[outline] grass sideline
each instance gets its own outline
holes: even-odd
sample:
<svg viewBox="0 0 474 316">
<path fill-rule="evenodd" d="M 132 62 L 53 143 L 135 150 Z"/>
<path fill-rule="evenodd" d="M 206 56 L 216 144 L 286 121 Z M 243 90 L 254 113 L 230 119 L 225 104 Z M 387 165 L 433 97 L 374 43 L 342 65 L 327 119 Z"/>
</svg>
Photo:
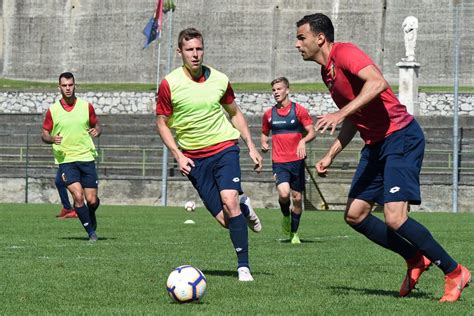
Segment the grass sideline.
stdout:
<svg viewBox="0 0 474 316">
<path fill-rule="evenodd" d="M 152 92 L 156 91 L 156 84 L 128 83 L 82 83 L 78 82 L 77 87 L 77 92 L 86 92 L 90 91 L 97 92 Z M 27 92 L 57 92 L 57 83 L 53 82 L 44 82 L 17 80 L 8 79 L 4 78 L 0 78 L 0 92 L 8 92 L 12 91 Z M 270 83 L 232 83 L 235 92 L 242 93 L 260 92 L 271 93 Z M 328 92 L 326 86 L 322 83 L 291 83 L 291 93 L 305 93 Z M 452 86 L 419 86 L 420 92 L 431 93 L 453 93 L 454 90 Z M 474 93 L 474 86 L 461 86 L 458 93 Z M 398 92 L 398 85 L 391 85 L 395 92 Z"/>
<path fill-rule="evenodd" d="M 59 220 L 54 217 L 59 209 L 59 205 L 41 204 L 0 204 L 0 220 L 2 227 L 0 238 L 1 251 L 0 288 L 2 299 L 0 315 L 31 314 L 82 314 L 105 315 L 117 314 L 204 315 L 373 315 L 472 315 L 474 303 L 474 290 L 467 287 L 458 303 L 441 305 L 437 302 L 443 292 L 443 275 L 439 269 L 433 268 L 424 275 L 415 291 L 407 298 L 396 297 L 405 272 L 404 261 L 396 255 L 374 245 L 345 225 L 340 212 L 305 212 L 300 227 L 302 245 L 294 245 L 281 241 L 279 210 L 258 210 L 263 224 L 263 231 L 259 234 L 250 233 L 250 256 L 255 282 L 243 283 L 237 281 L 235 256 L 226 230 L 222 229 L 202 207 L 188 214 L 183 208 L 138 206 L 101 206 L 98 212 L 99 242 L 90 245 L 85 237 L 85 233 L 76 219 Z M 413 217 L 425 224 L 454 257 L 471 269 L 474 267 L 473 236 L 474 214 L 426 213 L 413 213 Z M 165 281 L 172 269 L 183 264 L 194 265 L 202 270 L 208 281 L 208 291 L 203 304 L 179 305 L 171 302 L 166 293 Z M 194 219 L 196 225 L 184 225 L 186 219 Z"/>
</svg>

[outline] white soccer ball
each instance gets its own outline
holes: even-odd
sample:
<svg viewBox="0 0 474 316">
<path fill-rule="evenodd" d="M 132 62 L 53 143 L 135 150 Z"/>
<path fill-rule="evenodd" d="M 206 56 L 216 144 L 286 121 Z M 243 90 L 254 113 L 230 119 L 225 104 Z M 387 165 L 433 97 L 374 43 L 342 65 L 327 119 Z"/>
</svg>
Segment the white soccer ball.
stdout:
<svg viewBox="0 0 474 316">
<path fill-rule="evenodd" d="M 167 290 L 172 300 L 178 303 L 185 303 L 198 302 L 202 301 L 207 289 L 207 281 L 203 273 L 198 269 L 189 265 L 184 265 L 174 269 L 170 274 L 167 280 Z"/>
<path fill-rule="evenodd" d="M 184 207 L 186 211 L 191 212 L 192 212 L 196 209 L 196 205 L 194 201 L 188 201 L 186 202 Z"/>
</svg>

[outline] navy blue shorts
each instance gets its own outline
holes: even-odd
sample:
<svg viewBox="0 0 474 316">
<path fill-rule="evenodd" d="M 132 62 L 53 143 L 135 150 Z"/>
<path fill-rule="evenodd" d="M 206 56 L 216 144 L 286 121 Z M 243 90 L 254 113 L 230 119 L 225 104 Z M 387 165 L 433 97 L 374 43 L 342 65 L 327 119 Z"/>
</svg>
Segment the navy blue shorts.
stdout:
<svg viewBox="0 0 474 316">
<path fill-rule="evenodd" d="M 273 177 L 274 177 L 276 186 L 282 183 L 289 183 L 291 189 L 298 192 L 303 192 L 305 189 L 305 177 L 304 160 L 300 160 L 296 161 L 283 163 L 272 163 Z"/>
<path fill-rule="evenodd" d="M 372 145 L 365 145 L 361 152 L 361 157 L 351 185 L 349 197 L 369 201 L 375 202 L 382 205 L 388 202 L 407 201 L 411 204 L 418 205 L 421 203 L 420 184 L 419 178 L 424 154 L 425 142 L 423 132 L 417 122 L 414 119 L 407 127 L 395 132 L 379 143 Z"/>
<path fill-rule="evenodd" d="M 241 183 L 240 154 L 240 150 L 238 146 L 234 145 L 212 156 L 203 158 L 193 159 L 195 165 L 188 176 L 188 178 L 196 189 L 205 206 L 214 217 L 224 208 L 221 200 L 220 193 L 223 190 L 235 190 L 242 194 Z"/>
<path fill-rule="evenodd" d="M 73 183 L 77 182 L 81 183 L 83 188 L 98 188 L 98 179 L 94 160 L 89 162 L 75 162 L 59 164 L 59 171 L 64 182 L 66 187 Z"/>
</svg>

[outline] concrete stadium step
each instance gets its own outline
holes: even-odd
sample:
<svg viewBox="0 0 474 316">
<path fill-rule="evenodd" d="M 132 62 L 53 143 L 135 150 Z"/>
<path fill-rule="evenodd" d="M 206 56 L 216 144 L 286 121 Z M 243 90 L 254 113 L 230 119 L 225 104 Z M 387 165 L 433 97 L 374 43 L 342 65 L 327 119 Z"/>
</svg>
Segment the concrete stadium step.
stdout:
<svg viewBox="0 0 474 316">
<path fill-rule="evenodd" d="M 4 133 L 0 132 L 0 146 L 18 146 L 20 145 L 24 147 L 26 146 L 27 142 L 31 145 L 39 145 L 43 144 L 40 132 L 27 134 L 28 133 L 19 133 L 16 131 L 10 131 L 12 132 Z"/>
<path fill-rule="evenodd" d="M 416 118 L 420 125 L 423 129 L 436 128 L 452 128 L 453 124 L 453 116 L 418 116 Z M 459 116 L 459 126 L 468 127 L 473 126 L 472 122 L 474 121 L 474 116 Z"/>
<path fill-rule="evenodd" d="M 0 113 L 0 123 L 3 127 L 3 124 L 9 123 L 13 122 L 20 126 L 24 124 L 35 124 L 41 126 L 44 119 L 44 114 L 39 114 L 35 113 L 31 114 L 9 113 Z"/>
<path fill-rule="evenodd" d="M 162 146 L 162 142 L 161 138 L 157 135 L 113 135 L 109 135 L 103 134 L 101 137 L 94 140 L 96 145 L 99 149 L 102 146 L 128 147 L 146 147 L 157 148 Z"/>
<path fill-rule="evenodd" d="M 111 135 L 151 135 L 158 136 L 156 129 L 156 125 L 154 124 L 150 125 L 142 124 L 122 125 L 116 124 L 101 124 L 102 132 L 102 136 Z"/>
<path fill-rule="evenodd" d="M 155 126 L 156 118 L 155 114 L 108 114 L 104 115 L 98 115 L 100 124 L 105 124 L 123 126 L 123 127 L 135 125 Z"/>
<path fill-rule="evenodd" d="M 452 183 L 452 174 L 449 170 L 444 172 L 434 171 L 422 171 L 420 180 L 422 184 L 444 184 L 448 185 Z M 352 178 L 353 172 L 340 170 L 331 170 L 331 171 L 326 178 L 314 177 L 319 185 L 324 186 L 325 183 L 337 183 L 344 184 L 349 186 L 351 182 Z M 474 178 L 474 172 L 467 173 L 463 173 L 459 178 L 459 185 L 472 185 Z"/>
<path fill-rule="evenodd" d="M 107 166 L 99 165 L 97 170 L 99 178 L 100 179 L 111 177 L 129 177 L 127 176 L 142 177 L 146 176 L 149 177 L 161 177 L 161 169 L 151 168 L 141 169 L 137 167 L 117 166 Z"/>
<path fill-rule="evenodd" d="M 137 165 L 133 166 L 127 165 L 107 164 L 98 164 L 97 169 L 98 169 L 99 177 L 110 177 L 133 176 L 147 176 L 162 177 L 162 170 L 160 165 L 154 166 L 149 165 L 142 168 Z M 273 179 L 271 169 L 267 169 L 258 174 L 251 169 L 243 169 L 241 176 L 243 181 L 257 180 L 260 181 L 273 182 Z M 183 177 L 177 168 L 168 168 L 168 177 L 174 177 L 181 178 Z"/>
<path fill-rule="evenodd" d="M 139 123 L 154 125 L 156 118 L 154 114 L 150 113 L 151 114 L 108 114 L 98 115 L 101 123 L 105 124 L 109 123 L 122 125 L 126 125 L 141 124 Z M 452 128 L 453 124 L 453 117 L 439 116 L 418 116 L 416 119 L 424 130 L 432 128 L 438 129 L 443 128 Z M 12 122 L 12 121 L 20 123 L 33 123 L 35 122 L 41 124 L 44 118 L 44 113 L 29 113 L 25 114 L 17 113 L 0 113 L 0 123 Z M 459 116 L 459 122 L 460 126 L 467 127 L 473 127 L 474 116 Z M 246 116 L 247 121 L 251 127 L 261 127 L 261 115 L 255 115 L 253 116 Z"/>
<path fill-rule="evenodd" d="M 1 123 L 2 129 L 1 133 L 0 131 L 0 136 L 4 135 L 19 134 L 25 134 L 29 133 L 31 135 L 41 135 L 42 129 L 42 121 L 41 123 L 31 122 L 26 122 L 20 123 L 13 121 L 9 121 L 11 122 L 7 122 Z"/>
<path fill-rule="evenodd" d="M 155 115 L 100 115 L 99 118 L 104 129 L 103 135 L 94 141 L 100 153 L 98 164 L 100 174 L 104 177 L 161 177 L 162 142 L 155 129 Z M 3 128 L 0 134 L 0 144 L 2 148 L 0 158 L 0 173 L 16 175 L 24 170 L 27 131 L 29 131 L 28 143 L 31 147 L 28 153 L 31 166 L 28 171 L 35 175 L 55 176 L 55 169 L 50 145 L 43 144 L 40 137 L 43 114 L 0 114 L 0 122 Z M 452 159 L 452 118 L 442 117 L 419 117 L 418 119 L 426 135 L 426 150 L 421 180 L 432 184 L 437 182 L 449 183 L 453 180 L 450 166 Z M 461 117 L 460 122 L 461 149 L 460 164 L 460 183 L 474 183 L 474 117 Z M 357 135 L 338 157 L 331 168 L 330 178 L 341 183 L 349 184 L 357 164 L 363 143 Z M 244 145 L 241 143 L 242 178 L 246 181 L 272 181 L 270 153 L 263 155 L 265 164 L 263 174 L 257 175 L 253 170 L 253 164 Z M 315 140 L 308 147 L 308 164 L 312 170 L 314 162 L 324 155 L 329 145 L 333 142 L 335 137 L 326 133 L 317 135 Z M 253 139 L 258 149 L 260 146 L 260 132 L 261 116 L 249 117 Z M 173 165 L 173 158 L 169 157 L 171 171 L 175 173 L 174 177 L 182 178 Z"/>
<path fill-rule="evenodd" d="M 0 175 L 8 177 L 24 177 L 28 172 L 28 176 L 35 177 L 33 176 L 44 177 L 54 177 L 57 171 L 57 167 L 53 163 L 47 164 L 49 165 L 44 164 L 40 165 L 30 165 L 27 169 L 25 165 L 26 164 L 6 165 L 1 164 L 0 169 Z M 51 180 L 54 181 L 54 178 Z"/>
<path fill-rule="evenodd" d="M 149 164 L 147 165 L 161 164 L 162 158 L 162 153 L 160 149 L 145 149 L 138 147 L 136 149 L 124 148 L 111 148 L 99 147 L 99 153 L 98 162 L 102 164 L 133 164 L 140 165 Z M 446 170 L 451 168 L 452 162 L 450 159 L 437 156 L 433 156 L 427 151 L 422 168 L 433 170 L 435 169 Z M 6 165 L 10 164 L 13 165 L 26 162 L 26 151 L 22 151 L 17 148 L 6 149 L 2 152 L 1 163 Z M 30 164 L 44 163 L 49 164 L 53 159 L 50 148 L 44 148 L 40 150 L 30 150 L 28 157 Z M 333 170 L 353 170 L 357 167 L 358 161 L 357 157 L 338 157 L 330 168 Z M 474 159 L 467 158 L 459 160 L 459 165 L 462 170 L 474 169 Z M 242 170 L 253 170 L 253 163 L 248 156 L 241 156 L 241 166 Z M 271 163 L 270 159 L 264 159 L 264 166 L 271 169 Z M 308 167 L 313 168 L 316 159 L 307 160 Z M 169 156 L 169 163 L 173 164 L 173 158 Z"/>
</svg>

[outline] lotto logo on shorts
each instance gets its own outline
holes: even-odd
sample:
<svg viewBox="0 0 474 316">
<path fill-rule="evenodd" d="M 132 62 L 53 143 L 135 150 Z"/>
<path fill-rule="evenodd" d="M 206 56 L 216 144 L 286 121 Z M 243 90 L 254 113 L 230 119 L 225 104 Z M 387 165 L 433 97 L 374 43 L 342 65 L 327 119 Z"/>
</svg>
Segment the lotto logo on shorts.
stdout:
<svg viewBox="0 0 474 316">
<path fill-rule="evenodd" d="M 232 181 L 236 183 L 240 181 L 241 180 L 237 177 L 233 178 Z"/>
<path fill-rule="evenodd" d="M 396 186 L 394 187 L 393 187 L 388 191 L 393 194 L 398 192 L 400 191 L 400 187 Z"/>
</svg>

